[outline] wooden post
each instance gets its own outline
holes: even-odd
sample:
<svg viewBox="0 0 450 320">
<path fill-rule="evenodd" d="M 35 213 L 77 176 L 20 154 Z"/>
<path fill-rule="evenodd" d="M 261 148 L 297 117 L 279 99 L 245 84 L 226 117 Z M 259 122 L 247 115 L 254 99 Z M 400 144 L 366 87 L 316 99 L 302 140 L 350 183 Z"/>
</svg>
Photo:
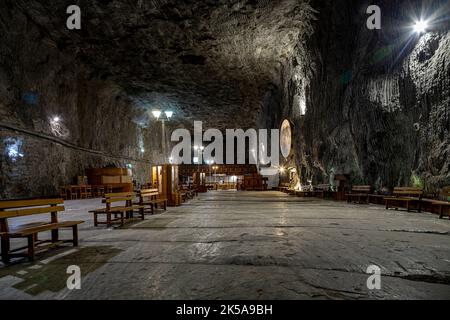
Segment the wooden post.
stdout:
<svg viewBox="0 0 450 320">
<path fill-rule="evenodd" d="M 78 246 L 78 227 L 79 226 L 75 225 L 72 227 L 73 231 L 73 244 L 75 247 Z"/>
<path fill-rule="evenodd" d="M 30 235 L 26 238 L 28 238 L 28 257 L 30 261 L 34 261 L 35 259 L 35 248 L 34 235 Z"/>
<path fill-rule="evenodd" d="M 10 262 L 10 258 L 9 254 L 10 250 L 10 240 L 8 236 L 1 236 L 1 241 L 2 257 L 2 261 L 6 264 L 8 264 Z"/>
<path fill-rule="evenodd" d="M 55 229 L 51 231 L 52 244 L 53 243 L 55 243 L 59 241 L 59 229 Z M 57 212 L 51 212 L 51 223 L 58 223 L 57 214 Z M 56 205 L 52 204 L 51 207 L 55 207 Z"/>
</svg>

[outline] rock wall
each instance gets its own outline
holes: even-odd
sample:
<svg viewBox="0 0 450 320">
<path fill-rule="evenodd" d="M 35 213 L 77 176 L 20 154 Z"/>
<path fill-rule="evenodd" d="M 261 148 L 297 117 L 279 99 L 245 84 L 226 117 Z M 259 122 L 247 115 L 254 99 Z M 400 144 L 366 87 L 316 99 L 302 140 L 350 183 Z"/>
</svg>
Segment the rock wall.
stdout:
<svg viewBox="0 0 450 320">
<path fill-rule="evenodd" d="M 132 164 L 134 177 L 139 184 L 150 181 L 151 162 L 161 162 L 161 128 L 159 123 L 150 124 L 147 113 L 136 106 L 121 88 L 99 77 L 76 59 L 76 53 L 62 49 L 29 18 L 19 12 L 1 10 L 0 15 L 0 155 L 0 198 L 11 198 L 41 196 L 57 194 L 59 186 L 73 183 L 76 176 L 84 175 L 85 169 L 107 166 L 126 167 Z"/>
<path fill-rule="evenodd" d="M 431 190 L 450 184 L 450 30 L 448 20 L 442 19 L 449 14 L 447 1 L 370 1 L 313 1 L 311 6 L 319 12 L 313 35 L 300 41 L 297 50 L 297 57 L 285 64 L 279 87 L 283 89 L 281 116 L 291 118 L 294 126 L 296 159 L 303 181 L 312 177 L 315 183 L 329 182 L 337 174 L 349 174 L 352 183 L 365 183 L 373 185 L 379 190 L 400 185 L 419 185 Z M 411 31 L 413 13 L 420 12 L 424 8 L 428 8 L 424 15 L 434 17 L 427 33 L 419 36 Z M 366 8 L 372 4 L 378 4 L 382 11 L 382 30 L 368 30 L 366 26 Z M 306 106 L 306 113 L 302 116 L 302 111 Z"/>
</svg>

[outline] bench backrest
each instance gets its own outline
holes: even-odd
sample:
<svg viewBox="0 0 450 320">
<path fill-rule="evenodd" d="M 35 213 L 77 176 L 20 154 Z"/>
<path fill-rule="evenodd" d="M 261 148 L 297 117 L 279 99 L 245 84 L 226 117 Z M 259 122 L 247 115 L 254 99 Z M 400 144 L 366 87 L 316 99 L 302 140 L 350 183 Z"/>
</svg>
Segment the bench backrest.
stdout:
<svg viewBox="0 0 450 320">
<path fill-rule="evenodd" d="M 4 201 L 0 201 L 0 232 L 8 232 L 7 218 L 13 218 L 34 215 L 50 213 L 51 215 L 51 223 L 58 223 L 57 213 L 65 210 L 64 205 L 63 207 L 64 201 L 63 199 L 42 199 L 38 200 L 20 200 Z"/>
<path fill-rule="evenodd" d="M 356 186 L 352 186 L 352 192 L 355 193 L 370 193 L 371 191 L 371 186 L 363 185 L 354 185 Z"/>
<path fill-rule="evenodd" d="M 316 187 L 319 190 L 324 191 L 328 191 L 330 188 L 330 184 L 321 184 Z"/>
<path fill-rule="evenodd" d="M 422 188 L 414 187 L 395 187 L 393 192 L 394 196 L 409 196 L 422 197 L 423 193 L 423 189 Z"/>
<path fill-rule="evenodd" d="M 141 200 L 145 198 L 149 198 L 153 199 L 158 197 L 159 195 L 159 190 L 157 189 L 144 189 L 139 191 L 139 196 L 141 199 Z"/>
<path fill-rule="evenodd" d="M 450 186 L 448 187 L 446 187 L 442 188 L 441 192 L 440 193 L 440 200 L 443 200 L 450 201 Z"/>
<path fill-rule="evenodd" d="M 107 207 L 110 207 L 112 203 L 113 204 L 117 202 L 132 202 L 135 196 L 136 195 L 132 192 L 127 192 L 123 193 L 111 193 L 105 194 L 105 198 L 104 198 L 103 202 L 106 203 Z"/>
</svg>

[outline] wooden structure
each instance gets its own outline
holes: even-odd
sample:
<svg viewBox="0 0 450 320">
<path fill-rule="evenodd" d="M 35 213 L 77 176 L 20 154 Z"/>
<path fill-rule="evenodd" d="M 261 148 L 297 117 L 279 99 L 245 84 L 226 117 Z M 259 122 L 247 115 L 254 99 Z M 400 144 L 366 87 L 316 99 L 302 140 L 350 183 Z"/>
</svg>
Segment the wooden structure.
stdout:
<svg viewBox="0 0 450 320">
<path fill-rule="evenodd" d="M 393 207 L 397 209 L 401 207 L 405 207 L 402 205 L 405 204 L 408 212 L 414 208 L 419 212 L 421 212 L 422 200 L 423 191 L 422 188 L 410 187 L 395 187 L 393 192 L 393 196 L 388 197 L 384 197 L 385 204 L 387 209 Z"/>
<path fill-rule="evenodd" d="M 343 174 L 336 174 L 334 178 L 335 183 L 336 187 L 335 199 L 339 201 L 344 201 L 347 199 L 348 185 L 349 175 Z"/>
<path fill-rule="evenodd" d="M 141 219 L 144 220 L 144 207 L 140 205 L 133 205 L 133 200 L 135 195 L 132 191 L 127 193 L 118 193 L 106 194 L 103 202 L 106 206 L 105 208 L 94 210 L 89 212 L 94 214 L 94 226 L 96 227 L 100 224 L 105 224 L 109 229 L 113 224 L 118 223 L 122 226 L 124 226 L 125 222 L 131 221 L 134 217 L 133 216 L 135 211 L 138 210 Z M 100 215 L 106 215 L 106 221 L 99 221 L 98 216 Z"/>
<path fill-rule="evenodd" d="M 304 188 L 303 190 L 299 190 L 295 191 L 294 195 L 298 196 L 299 197 L 314 197 L 316 194 L 316 192 L 310 188 Z"/>
<path fill-rule="evenodd" d="M 256 165 L 223 165 L 219 164 L 209 165 L 188 165 L 182 164 L 184 165 L 180 165 L 179 173 L 181 177 L 192 177 L 195 172 L 201 172 L 207 174 L 219 174 L 231 176 L 242 176 L 246 174 L 253 174 L 258 172 Z M 213 166 L 217 168 L 218 169 L 213 169 Z"/>
<path fill-rule="evenodd" d="M 347 202 L 351 203 L 349 202 L 355 201 L 358 203 L 369 203 L 369 196 L 372 190 L 371 186 L 363 185 L 356 185 L 354 186 L 353 186 L 350 193 L 346 194 L 347 198 Z"/>
<path fill-rule="evenodd" d="M 284 192 L 288 192 L 289 186 L 290 188 L 290 183 L 282 183 L 277 187 L 274 189 L 277 191 Z"/>
<path fill-rule="evenodd" d="M 114 192 L 118 193 L 127 192 L 132 192 L 133 190 L 132 175 L 130 170 L 122 168 L 103 168 L 99 169 L 87 169 L 86 172 L 88 178 L 89 184 L 95 189 L 99 188 L 103 188 L 106 193 L 110 193 Z"/>
<path fill-rule="evenodd" d="M 158 189 L 144 189 L 139 191 L 138 196 L 140 201 L 134 204 L 139 206 L 144 207 L 144 213 L 147 212 L 145 208 L 149 208 L 152 215 L 155 213 L 155 209 L 159 208 L 157 207 L 162 207 L 166 212 L 167 208 L 168 202 L 167 198 L 164 198 L 159 194 Z"/>
<path fill-rule="evenodd" d="M 178 193 L 179 177 L 179 165 L 165 164 L 163 165 L 158 165 L 152 166 L 152 182 L 153 188 L 157 188 L 161 197 L 167 199 L 168 203 L 168 206 L 179 206 L 182 202 L 182 198 L 180 193 Z"/>
<path fill-rule="evenodd" d="M 195 187 L 187 185 L 180 185 L 178 191 L 181 196 L 183 202 L 185 202 L 189 199 L 193 199 L 196 196 L 198 196 L 198 191 Z"/>
<path fill-rule="evenodd" d="M 267 180 L 268 182 L 268 178 L 256 173 L 252 174 L 250 174 L 244 175 L 243 184 L 242 186 L 243 190 L 248 191 L 267 191 L 268 187 Z"/>
<path fill-rule="evenodd" d="M 63 204 L 63 199 L 45 199 L 41 200 L 5 201 L 0 201 L 0 229 L 2 256 L 3 263 L 9 263 L 11 258 L 16 257 L 28 257 L 30 261 L 34 260 L 36 253 L 40 251 L 66 243 L 71 243 L 75 246 L 78 246 L 78 225 L 85 221 L 71 221 L 59 222 L 57 215 L 65 210 Z M 35 216 L 50 213 L 50 221 L 36 222 L 10 227 L 8 223 L 8 219 L 28 216 Z M 28 242 L 27 246 L 11 250 L 10 241 L 13 238 L 26 238 Z M 67 228 L 72 229 L 73 235 L 71 240 L 59 240 L 59 229 L 65 229 Z M 51 240 L 39 240 L 38 235 L 39 233 L 51 231 Z M 27 252 L 23 253 L 24 249 Z"/>
<path fill-rule="evenodd" d="M 331 192 L 330 189 L 330 184 L 321 184 L 315 187 L 315 195 L 321 198 L 323 198 L 328 197 Z"/>
</svg>

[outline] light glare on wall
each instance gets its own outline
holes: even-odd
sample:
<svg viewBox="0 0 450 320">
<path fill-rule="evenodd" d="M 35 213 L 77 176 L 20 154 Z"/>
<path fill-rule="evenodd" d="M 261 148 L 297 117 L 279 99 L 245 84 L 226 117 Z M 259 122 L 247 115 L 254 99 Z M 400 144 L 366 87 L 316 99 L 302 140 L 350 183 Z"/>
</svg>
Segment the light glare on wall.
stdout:
<svg viewBox="0 0 450 320">
<path fill-rule="evenodd" d="M 424 20 L 420 19 L 422 20 L 416 21 L 416 22 L 413 28 L 414 30 L 417 34 L 421 34 L 425 32 L 428 27 L 428 22 Z"/>
</svg>

